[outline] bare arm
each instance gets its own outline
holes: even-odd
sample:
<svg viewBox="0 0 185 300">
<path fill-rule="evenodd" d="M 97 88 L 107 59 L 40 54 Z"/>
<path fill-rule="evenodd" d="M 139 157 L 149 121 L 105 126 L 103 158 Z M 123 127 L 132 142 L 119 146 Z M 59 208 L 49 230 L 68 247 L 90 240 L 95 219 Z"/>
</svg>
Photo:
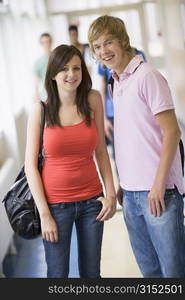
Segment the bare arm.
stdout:
<svg viewBox="0 0 185 300">
<path fill-rule="evenodd" d="M 42 233 L 42 237 L 50 241 L 57 241 L 57 230 L 55 222 L 52 217 L 45 197 L 44 190 L 40 174 L 37 167 L 38 163 L 39 144 L 40 136 L 41 109 L 41 103 L 34 103 L 33 108 L 30 114 L 28 122 L 27 135 L 26 151 L 25 160 L 25 170 L 29 186 L 33 196 L 38 209 L 41 220 L 41 225 Z"/>
<path fill-rule="evenodd" d="M 181 133 L 175 115 L 174 110 L 167 110 L 156 115 L 156 119 L 163 131 L 163 141 L 159 165 L 156 174 L 153 186 L 148 196 L 149 200 L 150 207 L 151 213 L 156 216 L 160 216 L 161 209 L 165 210 L 164 196 L 165 190 L 165 184 L 177 149 L 180 139 Z"/>
<path fill-rule="evenodd" d="M 89 96 L 90 100 L 91 107 L 93 111 L 98 133 L 98 143 L 97 147 L 95 151 L 95 154 L 98 166 L 104 185 L 106 193 L 106 197 L 101 199 L 103 206 L 103 207 L 100 213 L 97 218 L 97 220 L 101 221 L 106 220 L 114 215 L 116 208 L 116 194 L 113 181 L 113 177 L 111 168 L 110 161 L 105 141 L 104 127 L 103 116 L 103 107 L 101 98 L 100 94 L 96 91 L 92 91 L 90 97 Z"/>
</svg>

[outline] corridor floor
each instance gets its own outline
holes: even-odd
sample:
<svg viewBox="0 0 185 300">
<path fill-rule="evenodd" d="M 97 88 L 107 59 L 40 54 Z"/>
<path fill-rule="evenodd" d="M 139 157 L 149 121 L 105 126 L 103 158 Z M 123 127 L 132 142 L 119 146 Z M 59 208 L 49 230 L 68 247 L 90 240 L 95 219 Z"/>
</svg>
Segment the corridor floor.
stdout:
<svg viewBox="0 0 185 300">
<path fill-rule="evenodd" d="M 102 249 L 101 272 L 101 276 L 104 278 L 126 278 L 141 277 L 141 275 L 135 261 L 130 245 L 121 210 L 118 210 L 113 218 L 105 222 L 104 236 L 103 241 Z M 15 243 L 17 250 L 17 254 L 13 255 L 7 255 L 4 261 L 4 273 L 7 278 L 41 278 L 46 277 L 46 267 L 42 239 L 38 238 L 33 240 L 25 240 L 16 236 Z M 69 277 L 72 278 L 79 277 L 78 268 L 76 238 L 75 227 L 73 230 L 71 247 L 70 266 L 70 272 Z"/>
</svg>

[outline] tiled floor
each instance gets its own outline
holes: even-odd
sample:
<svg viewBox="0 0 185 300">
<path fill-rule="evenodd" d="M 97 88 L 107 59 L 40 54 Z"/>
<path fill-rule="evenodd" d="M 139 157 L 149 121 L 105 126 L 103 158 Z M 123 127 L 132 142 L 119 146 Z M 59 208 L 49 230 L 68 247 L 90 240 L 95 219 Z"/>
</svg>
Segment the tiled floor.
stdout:
<svg viewBox="0 0 185 300">
<path fill-rule="evenodd" d="M 41 278 L 46 277 L 46 266 L 44 254 L 44 249 L 41 237 L 31 240 L 26 240 L 19 237 L 15 237 L 15 244 L 17 251 L 17 255 L 7 255 L 4 261 L 4 273 L 6 277 L 15 278 Z M 75 230 L 73 230 L 71 245 L 70 269 L 69 277 L 78 277 L 78 265 L 77 258 L 76 237 Z"/>
<path fill-rule="evenodd" d="M 118 211 L 113 218 L 105 223 L 104 237 L 102 249 L 101 272 L 102 277 L 115 278 L 122 277 L 141 277 L 131 250 L 123 220 L 121 211 Z M 16 236 L 15 241 L 17 251 L 17 255 L 7 256 L 4 261 L 4 272 L 6 277 L 20 278 L 32 277 L 36 278 L 46 277 L 46 266 L 44 256 L 44 251 L 41 237 L 33 240 L 25 240 Z M 76 234 L 75 229 L 73 231 L 71 247 L 70 268 L 69 278 L 79 277 L 78 272 L 77 252 L 76 241 Z"/>
<path fill-rule="evenodd" d="M 123 219 L 122 210 L 118 210 L 114 217 L 105 223 L 105 227 L 104 234 L 102 250 L 102 262 L 101 267 L 102 273 L 102 277 L 115 278 L 124 278 L 131 277 L 129 278 L 138 277 L 142 277 L 138 268 L 134 257 L 132 251 L 125 224 Z"/>
</svg>

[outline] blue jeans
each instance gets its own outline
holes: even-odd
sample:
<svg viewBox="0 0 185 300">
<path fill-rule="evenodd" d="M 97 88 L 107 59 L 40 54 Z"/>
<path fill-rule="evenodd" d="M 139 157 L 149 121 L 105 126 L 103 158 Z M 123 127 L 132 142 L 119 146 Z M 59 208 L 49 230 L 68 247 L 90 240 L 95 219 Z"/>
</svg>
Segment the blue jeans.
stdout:
<svg viewBox="0 0 185 300">
<path fill-rule="evenodd" d="M 166 206 L 166 210 L 158 217 L 153 216 L 150 212 L 148 199 L 147 199 L 149 191 L 140 191 L 136 192 L 123 190 L 123 209 L 124 217 L 133 251 L 141 272 L 144 277 L 164 277 L 185 278 L 185 235 L 184 230 L 183 199 L 176 188 L 172 189 L 166 190 L 164 198 Z"/>
<path fill-rule="evenodd" d="M 100 271 L 101 249 L 104 223 L 96 220 L 96 218 L 102 207 L 102 203 L 96 199 L 102 195 L 102 194 L 90 199 L 84 201 L 53 204 L 48 205 L 52 214 L 56 222 L 58 227 L 59 239 L 57 243 L 54 243 L 43 240 L 45 251 L 45 255 L 47 266 L 47 277 L 52 278 L 67 278 L 69 274 L 69 265 L 70 251 L 71 237 L 73 225 L 75 223 L 77 235 L 78 251 L 78 259 L 79 273 L 81 278 L 100 278 Z"/>
</svg>

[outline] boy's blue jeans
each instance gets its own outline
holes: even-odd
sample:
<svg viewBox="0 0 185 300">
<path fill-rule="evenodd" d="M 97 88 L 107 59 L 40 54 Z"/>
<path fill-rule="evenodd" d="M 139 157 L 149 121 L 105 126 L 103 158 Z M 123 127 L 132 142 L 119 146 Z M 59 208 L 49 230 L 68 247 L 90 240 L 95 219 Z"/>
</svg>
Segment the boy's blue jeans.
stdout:
<svg viewBox="0 0 185 300">
<path fill-rule="evenodd" d="M 160 277 L 183 278 L 185 277 L 185 235 L 184 231 L 183 198 L 179 193 L 177 189 L 167 189 L 164 197 L 166 208 L 165 212 L 162 212 L 160 217 L 156 217 L 150 213 L 148 197 L 148 191 L 135 191 L 137 192 L 123 190 L 123 210 L 125 222 L 127 227 L 132 248 L 141 272 L 144 277 Z"/>
<path fill-rule="evenodd" d="M 101 250 L 103 231 L 104 223 L 96 220 L 96 218 L 102 207 L 102 203 L 97 198 L 103 195 L 99 195 L 91 199 L 83 201 L 66 203 L 53 204 L 49 205 L 52 214 L 58 226 L 59 238 L 59 242 L 54 243 L 43 240 L 45 250 L 45 254 L 47 266 L 47 277 L 52 278 L 67 278 L 69 273 L 70 244 L 73 225 L 75 222 L 77 235 L 78 249 L 78 257 L 79 273 L 81 278 L 100 278 L 100 270 Z"/>
</svg>

